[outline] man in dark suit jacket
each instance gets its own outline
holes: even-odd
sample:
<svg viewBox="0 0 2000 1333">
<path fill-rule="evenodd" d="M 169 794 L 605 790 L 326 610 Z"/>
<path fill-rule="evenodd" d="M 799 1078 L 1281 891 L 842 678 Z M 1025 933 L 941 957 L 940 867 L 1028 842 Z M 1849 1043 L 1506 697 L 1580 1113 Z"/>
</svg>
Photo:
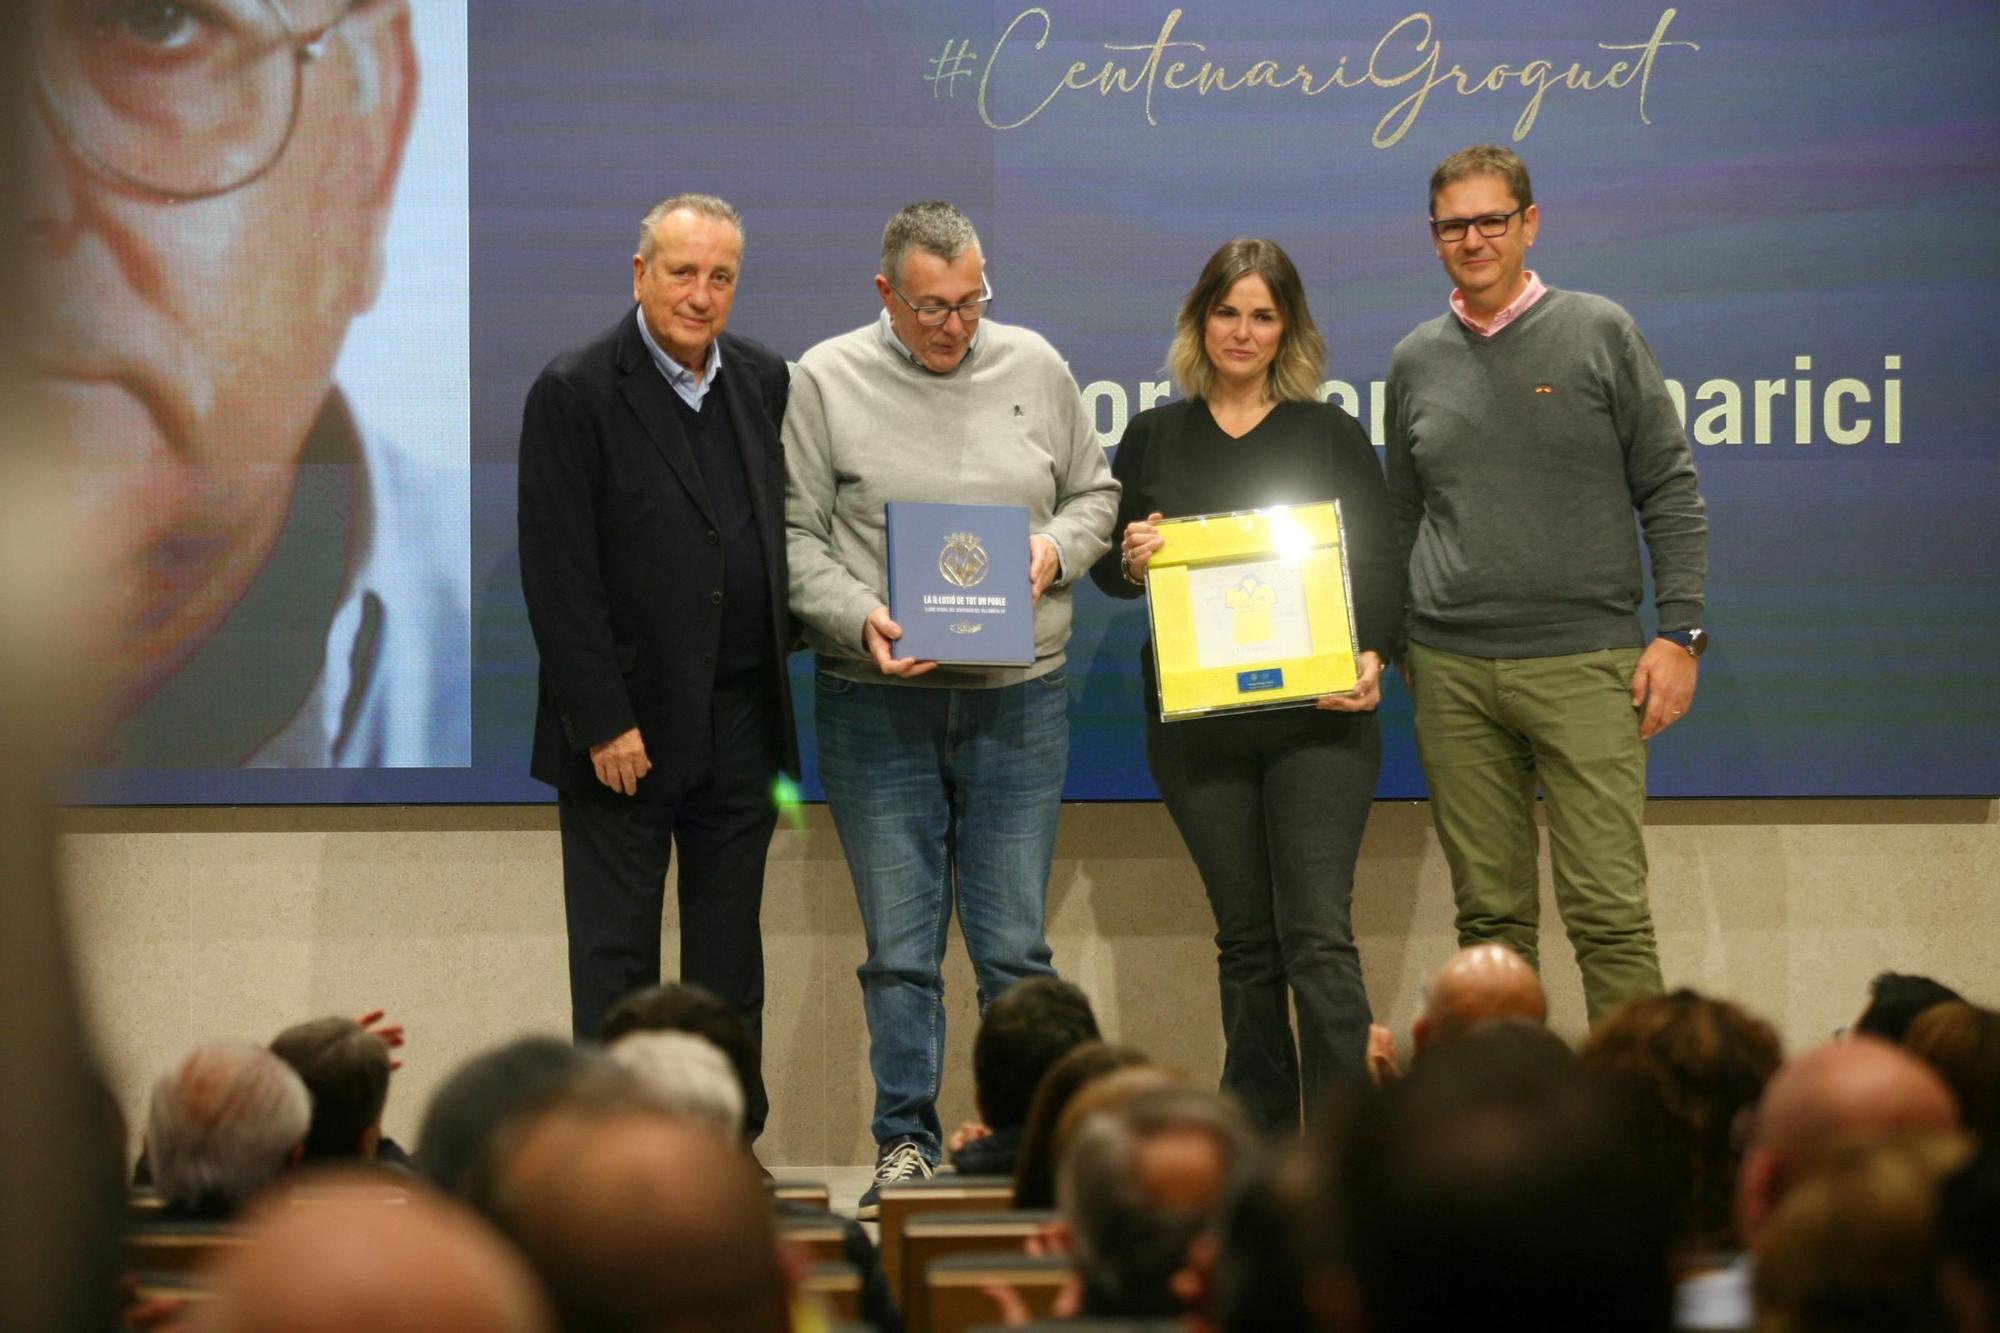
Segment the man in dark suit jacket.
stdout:
<svg viewBox="0 0 2000 1333">
<path fill-rule="evenodd" d="M 521 431 L 519 525 L 523 588 L 541 663 L 531 774 L 558 789 L 574 1028 L 578 1040 L 596 1040 L 609 1007 L 630 990 L 660 982 L 660 925 L 670 841 L 680 849 L 681 978 L 722 996 L 760 1037 L 764 982 L 759 914 L 766 852 L 776 821 L 775 780 L 799 768 L 785 661 L 791 643 L 784 530 L 784 461 L 778 434 L 789 387 L 786 363 L 759 344 L 724 333 L 740 267 L 743 233 L 737 210 L 711 195 L 675 195 L 647 213 L 633 264 L 635 308 L 603 335 L 552 360 L 529 392 Z M 761 1129 L 768 1106 L 760 1076 L 750 1098 L 749 1129 Z"/>
</svg>

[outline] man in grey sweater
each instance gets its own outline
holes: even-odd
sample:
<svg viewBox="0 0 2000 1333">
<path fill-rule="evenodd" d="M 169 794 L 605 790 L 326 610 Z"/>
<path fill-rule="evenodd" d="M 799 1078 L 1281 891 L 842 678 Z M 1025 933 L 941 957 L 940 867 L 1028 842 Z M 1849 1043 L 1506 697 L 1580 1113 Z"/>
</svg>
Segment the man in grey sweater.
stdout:
<svg viewBox="0 0 2000 1333">
<path fill-rule="evenodd" d="M 1422 324 L 1395 348 L 1388 381 L 1387 471 L 1402 549 L 1411 561 L 1406 670 L 1436 826 L 1452 873 L 1461 946 L 1497 940 L 1536 962 L 1539 895 L 1534 798 L 1538 781 L 1546 798 L 1556 899 L 1580 965 L 1590 1019 L 1662 986 L 1646 889 L 1644 744 L 1691 707 L 1700 652 L 1707 523 L 1685 434 L 1650 350 L 1625 311 L 1600 297 L 1555 290 L 1523 266 L 1540 222 L 1525 164 L 1510 150 L 1485 144 L 1447 157 L 1430 181 L 1431 225 L 1437 254 L 1455 284 L 1449 313 Z M 1643 583 L 1635 510 L 1654 576 L 1658 632 L 1648 643 L 1638 615 Z"/>
<path fill-rule="evenodd" d="M 1054 974 L 1042 919 L 1067 757 L 1065 650 L 1071 627 L 1070 581 L 1108 549 L 1119 494 L 1067 366 L 1041 336 L 982 317 L 992 296 L 976 231 L 959 209 L 937 201 L 908 205 L 887 224 L 876 285 L 885 310 L 873 323 L 810 348 L 796 365 L 785 422 L 790 603 L 814 652 L 819 773 L 857 892 L 869 953 L 859 971 L 877 1093 L 872 1125 L 879 1161 L 859 1214 L 873 1217 L 880 1186 L 930 1174 L 942 1151 L 936 1100 L 945 1027 L 940 968 L 955 900 L 984 1005 L 1022 977 Z M 1024 505 L 1029 511 L 1036 661 L 1023 668 L 944 667 L 895 653 L 901 629 L 888 614 L 884 504 L 893 501 Z"/>
</svg>

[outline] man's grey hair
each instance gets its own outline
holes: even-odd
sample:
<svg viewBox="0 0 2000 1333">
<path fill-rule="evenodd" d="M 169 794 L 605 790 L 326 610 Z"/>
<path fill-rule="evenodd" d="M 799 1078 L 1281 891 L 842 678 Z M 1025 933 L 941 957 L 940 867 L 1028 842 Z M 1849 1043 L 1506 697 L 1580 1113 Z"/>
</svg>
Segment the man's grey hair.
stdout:
<svg viewBox="0 0 2000 1333">
<path fill-rule="evenodd" d="M 156 1082 L 150 1098 L 146 1143 L 156 1187 L 167 1202 L 206 1209 L 232 1210 L 280 1177 L 294 1148 L 302 1142 L 310 1120 L 310 1098 L 304 1083 L 289 1065 L 263 1048 L 246 1042 L 221 1042 L 197 1046 Z"/>
<path fill-rule="evenodd" d="M 745 239 L 744 226 L 739 212 L 733 205 L 718 196 L 703 193 L 685 192 L 665 198 L 650 208 L 641 220 L 637 252 L 642 261 L 650 262 L 656 249 L 655 229 L 664 218 L 675 211 L 686 211 L 710 220 L 727 223 L 735 229 L 740 245 Z"/>
<path fill-rule="evenodd" d="M 911 250 L 920 250 L 940 257 L 948 263 L 957 260 L 967 249 L 980 246 L 979 237 L 969 218 L 952 204 L 941 199 L 908 204 L 891 218 L 884 230 L 880 274 L 893 283 L 901 283 L 901 266 Z"/>
<path fill-rule="evenodd" d="M 681 1031 L 632 1032 L 609 1047 L 610 1059 L 628 1071 L 666 1111 L 711 1125 L 732 1141 L 741 1136 L 746 1103 L 743 1088 L 729 1060 L 717 1046 L 701 1036 Z"/>
<path fill-rule="evenodd" d="M 1142 1094 L 1123 1106 L 1096 1113 L 1082 1124 L 1057 1169 L 1057 1203 L 1072 1232 L 1072 1261 L 1083 1286 L 1085 1313 L 1098 1317 L 1165 1316 L 1182 1312 L 1170 1289 L 1171 1278 L 1185 1263 L 1190 1243 L 1211 1221 L 1211 1211 L 1163 1208 L 1149 1197 L 1138 1164 L 1139 1151 L 1148 1140 L 1167 1133 L 1200 1132 L 1210 1137 L 1223 1164 L 1223 1180 L 1214 1204 L 1218 1208 L 1250 1166 L 1258 1143 L 1241 1110 L 1222 1094 L 1172 1086 Z"/>
</svg>

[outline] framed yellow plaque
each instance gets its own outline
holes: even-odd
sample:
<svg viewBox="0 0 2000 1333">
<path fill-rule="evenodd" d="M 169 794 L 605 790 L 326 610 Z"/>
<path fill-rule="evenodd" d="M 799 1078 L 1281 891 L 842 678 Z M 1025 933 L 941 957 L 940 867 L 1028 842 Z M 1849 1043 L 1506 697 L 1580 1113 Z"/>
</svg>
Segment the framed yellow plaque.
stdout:
<svg viewBox="0 0 2000 1333">
<path fill-rule="evenodd" d="M 1147 589 L 1162 720 L 1171 721 L 1231 711 L 1309 704 L 1320 696 L 1351 691 L 1358 681 L 1351 589 L 1338 501 L 1164 520 L 1157 527 L 1165 542 L 1148 563 Z"/>
</svg>

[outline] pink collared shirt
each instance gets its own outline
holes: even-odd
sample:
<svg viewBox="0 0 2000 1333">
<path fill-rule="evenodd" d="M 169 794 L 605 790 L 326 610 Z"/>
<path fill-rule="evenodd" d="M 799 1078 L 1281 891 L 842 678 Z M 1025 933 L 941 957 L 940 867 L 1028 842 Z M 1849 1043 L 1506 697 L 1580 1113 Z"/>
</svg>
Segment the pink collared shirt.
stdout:
<svg viewBox="0 0 2000 1333">
<path fill-rule="evenodd" d="M 1466 306 L 1458 289 L 1454 288 L 1449 298 L 1450 308 L 1465 326 L 1484 337 L 1492 337 L 1532 307 L 1548 290 L 1546 285 L 1533 270 L 1524 270 L 1526 285 L 1520 295 L 1490 318 L 1482 319 Z"/>
</svg>

